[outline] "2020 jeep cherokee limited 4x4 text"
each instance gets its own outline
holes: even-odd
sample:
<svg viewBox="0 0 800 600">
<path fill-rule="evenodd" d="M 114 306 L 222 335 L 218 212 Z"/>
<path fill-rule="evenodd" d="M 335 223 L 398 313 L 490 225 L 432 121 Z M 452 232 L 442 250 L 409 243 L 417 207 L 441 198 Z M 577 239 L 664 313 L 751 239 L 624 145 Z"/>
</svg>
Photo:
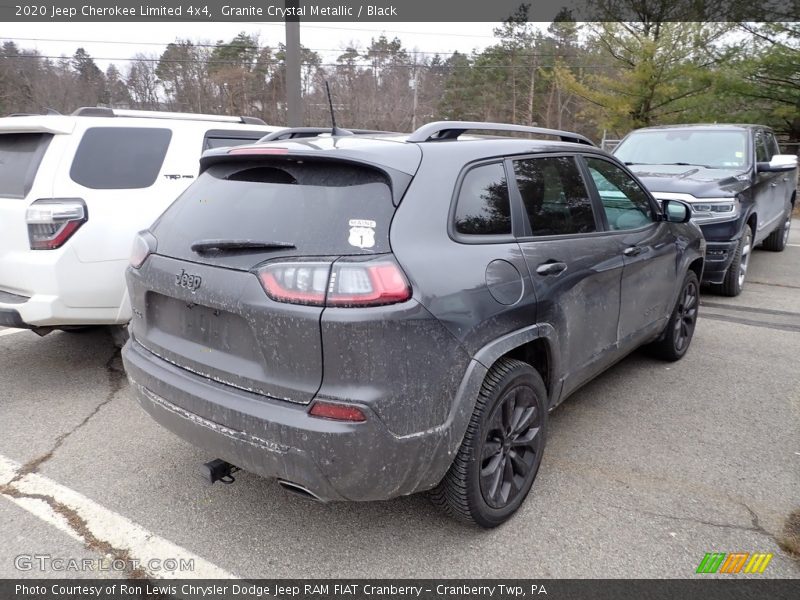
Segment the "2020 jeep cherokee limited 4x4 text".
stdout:
<svg viewBox="0 0 800 600">
<path fill-rule="evenodd" d="M 205 153 L 198 180 L 136 242 L 127 276 L 132 305 L 131 338 L 122 353 L 138 401 L 159 423 L 225 461 L 325 500 L 378 500 L 432 489 L 432 498 L 454 516 L 491 528 L 512 516 L 529 491 L 542 459 L 549 409 L 632 350 L 648 342 L 669 361 L 685 355 L 696 323 L 705 242 L 683 203 L 672 201 L 660 207 L 623 165 L 576 134 L 496 124 L 449 122 L 428 124 L 410 135 L 353 135 L 259 144 Z M 461 136 L 473 129 L 555 134 L 559 141 Z"/>
</svg>

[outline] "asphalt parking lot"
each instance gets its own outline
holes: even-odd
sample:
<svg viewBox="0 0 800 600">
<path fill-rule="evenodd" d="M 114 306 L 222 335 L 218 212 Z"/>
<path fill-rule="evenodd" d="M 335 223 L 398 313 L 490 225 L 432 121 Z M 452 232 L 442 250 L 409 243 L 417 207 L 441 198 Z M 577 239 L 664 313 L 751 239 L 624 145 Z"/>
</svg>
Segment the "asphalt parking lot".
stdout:
<svg viewBox="0 0 800 600">
<path fill-rule="evenodd" d="M 575 394 L 551 415 L 549 439 L 538 480 L 518 516 L 496 530 L 484 531 L 451 522 L 420 496 L 367 504 L 319 504 L 288 494 L 271 481 L 239 472 L 236 484 L 207 486 L 195 474 L 199 465 L 212 458 L 159 428 L 133 401 L 117 354 L 105 332 L 53 333 L 43 339 L 28 331 L 0 330 L 0 478 L 1 578 L 94 576 L 27 565 L 16 557 L 46 554 L 63 558 L 193 559 L 195 570 L 180 575 L 259 577 L 691 577 L 706 552 L 769 552 L 775 555 L 762 577 L 799 577 L 800 564 L 777 545 L 786 519 L 800 502 L 800 222 L 796 218 L 789 247 L 781 254 L 755 251 L 744 294 L 733 299 L 706 294 L 692 349 L 680 363 L 666 364 L 636 353 Z M 160 576 L 152 562 L 136 574 Z M 108 570 L 102 577 L 124 575 Z"/>
</svg>

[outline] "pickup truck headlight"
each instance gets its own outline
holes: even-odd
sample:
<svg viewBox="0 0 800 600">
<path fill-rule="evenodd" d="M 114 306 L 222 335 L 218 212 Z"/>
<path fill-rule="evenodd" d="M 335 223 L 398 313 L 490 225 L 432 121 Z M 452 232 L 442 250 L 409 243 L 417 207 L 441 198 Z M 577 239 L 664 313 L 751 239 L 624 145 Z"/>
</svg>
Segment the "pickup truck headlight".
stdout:
<svg viewBox="0 0 800 600">
<path fill-rule="evenodd" d="M 736 219 L 740 213 L 740 203 L 738 199 L 734 198 L 715 198 L 713 199 L 700 199 L 690 202 L 692 210 L 692 220 L 701 224 L 716 221 L 724 221 Z"/>
</svg>

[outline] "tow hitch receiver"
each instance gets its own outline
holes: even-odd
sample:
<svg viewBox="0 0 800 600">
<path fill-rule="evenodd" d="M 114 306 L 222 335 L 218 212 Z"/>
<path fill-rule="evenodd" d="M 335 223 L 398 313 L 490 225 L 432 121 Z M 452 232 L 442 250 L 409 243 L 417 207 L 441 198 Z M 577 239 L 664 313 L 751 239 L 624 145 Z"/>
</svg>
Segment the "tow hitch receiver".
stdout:
<svg viewBox="0 0 800 600">
<path fill-rule="evenodd" d="M 221 459 L 215 459 L 200 466 L 200 472 L 203 479 L 212 485 L 217 481 L 227 484 L 231 484 L 235 482 L 235 478 L 231 475 L 241 469 Z"/>
</svg>

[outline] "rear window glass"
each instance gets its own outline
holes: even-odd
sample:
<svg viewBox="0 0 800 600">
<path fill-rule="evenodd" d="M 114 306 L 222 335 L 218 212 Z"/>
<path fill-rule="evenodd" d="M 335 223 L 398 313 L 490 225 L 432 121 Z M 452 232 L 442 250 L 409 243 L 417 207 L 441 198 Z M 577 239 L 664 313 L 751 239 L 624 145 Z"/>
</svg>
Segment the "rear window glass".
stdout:
<svg viewBox="0 0 800 600">
<path fill-rule="evenodd" d="M 455 224 L 457 233 L 471 235 L 499 235 L 511 233 L 510 203 L 504 166 L 501 162 L 474 167 L 464 177 L 459 192 L 456 210 Z"/>
<path fill-rule="evenodd" d="M 91 189 L 132 189 L 145 188 L 154 184 L 161 169 L 172 135 L 171 130 L 155 128 L 103 127 L 87 129 L 79 145 L 70 170 L 70 177 L 77 183 Z"/>
<path fill-rule="evenodd" d="M 338 162 L 323 162 L 284 160 L 262 160 L 211 165 L 170 207 L 158 222 L 155 233 L 159 241 L 159 254 L 201 260 L 189 249 L 194 242 L 210 239 L 232 239 L 290 243 L 296 247 L 289 254 L 319 255 L 371 254 L 389 252 L 389 228 L 394 211 L 390 186 L 385 175 L 375 169 Z M 221 253 L 217 256 L 205 255 L 202 259 L 235 267 L 253 265 L 254 253 Z M 267 252 L 264 257 L 271 257 L 275 252 Z"/>
<path fill-rule="evenodd" d="M 31 189 L 42 158 L 53 136 L 46 133 L 12 133 L 14 134 L 0 134 L 0 196 L 11 198 L 24 198 Z"/>
</svg>

